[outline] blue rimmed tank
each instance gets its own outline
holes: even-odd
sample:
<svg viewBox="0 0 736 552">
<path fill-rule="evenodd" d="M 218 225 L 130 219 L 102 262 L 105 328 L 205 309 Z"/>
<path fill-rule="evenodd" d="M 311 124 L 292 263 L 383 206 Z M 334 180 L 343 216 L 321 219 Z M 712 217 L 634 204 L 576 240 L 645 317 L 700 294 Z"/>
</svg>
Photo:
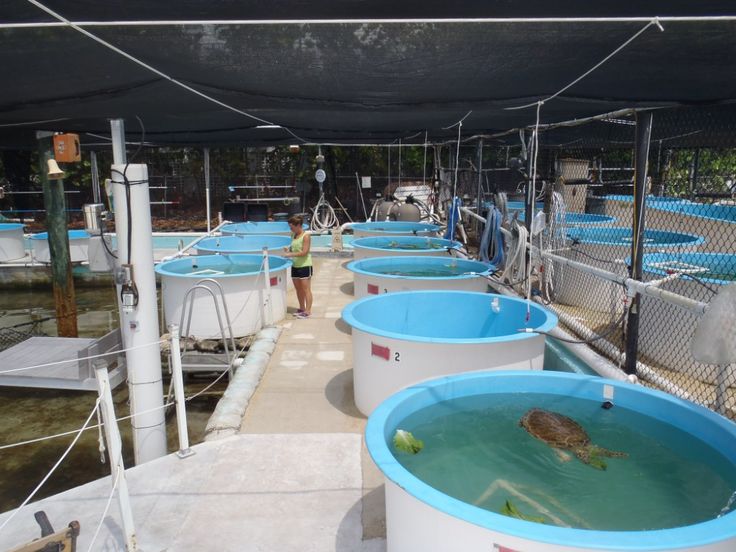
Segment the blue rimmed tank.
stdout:
<svg viewBox="0 0 736 552">
<path fill-rule="evenodd" d="M 194 247 L 198 255 L 219 254 L 256 254 L 261 253 L 264 248 L 272 254 L 278 255 L 285 247 L 289 247 L 292 239 L 288 236 L 274 235 L 263 235 L 237 235 L 217 236 L 201 239 Z"/>
<path fill-rule="evenodd" d="M 353 232 L 355 238 L 395 236 L 436 236 L 440 228 L 438 225 L 429 223 L 396 221 L 376 221 L 374 222 L 356 223 L 351 225 Z"/>
<path fill-rule="evenodd" d="M 383 236 L 353 239 L 352 244 L 355 260 L 371 257 L 390 256 L 449 256 L 453 254 L 453 250 L 461 249 L 462 244 L 456 241 L 433 237 L 407 236 Z"/>
<path fill-rule="evenodd" d="M 6 262 L 21 259 L 26 255 L 24 245 L 23 224 L 17 223 L 0 223 L 0 262 Z"/>
<path fill-rule="evenodd" d="M 246 236 L 259 235 L 274 235 L 289 236 L 291 232 L 288 222 L 280 221 L 265 221 L 261 222 L 244 222 L 227 224 L 222 226 L 220 230 L 223 236 L 232 235 Z M 305 231 L 309 229 L 307 224 L 302 225 Z"/>
<path fill-rule="evenodd" d="M 88 250 L 90 234 L 85 230 L 68 230 L 70 262 L 84 262 L 88 261 Z M 42 233 L 34 234 L 30 236 L 32 247 L 33 255 L 36 261 L 43 263 L 51 263 L 49 244 L 47 231 Z"/>
<path fill-rule="evenodd" d="M 495 271 L 494 267 L 478 261 L 447 257 L 425 256 L 401 256 L 397 257 L 375 257 L 352 261 L 345 267 L 354 274 L 354 296 L 358 299 L 368 295 L 401 291 L 437 289 L 482 292 L 488 291 L 488 277 Z"/>
<path fill-rule="evenodd" d="M 557 316 L 539 305 L 515 298 L 493 294 L 461 291 L 420 290 L 367 296 L 348 305 L 342 312 L 343 320 L 352 327 L 354 395 L 356 407 L 367 416 L 384 399 L 401 388 L 429 378 L 453 373 L 507 367 L 531 370 L 542 370 L 545 347 L 545 336 L 532 330 L 549 331 L 557 325 Z"/>
<path fill-rule="evenodd" d="M 270 300 L 267 292 L 266 277 L 262 255 L 234 254 L 230 255 L 203 255 L 176 259 L 160 263 L 155 269 L 161 280 L 163 304 L 166 324 L 174 323 L 180 324 L 185 297 L 190 289 L 202 281 L 215 280 L 223 290 L 225 303 L 231 319 L 232 329 L 235 336 L 250 335 L 260 330 L 264 324 L 278 321 L 285 318 L 288 271 L 292 263 L 283 257 L 269 257 L 269 274 Z M 196 290 L 189 336 L 200 338 L 220 338 L 221 334 L 215 303 L 210 294 L 202 290 Z M 221 314 L 224 318 L 224 311 L 218 287 L 208 284 L 214 292 Z"/>
<path fill-rule="evenodd" d="M 420 383 L 392 395 L 372 412 L 366 428 L 366 445 L 373 460 L 386 479 L 387 552 L 444 552 L 460 548 L 465 552 L 511 551 L 538 552 L 730 552 L 736 549 L 736 514 L 733 509 L 736 492 L 736 424 L 698 405 L 646 387 L 589 376 L 557 372 L 497 371 L 454 375 Z M 595 446 L 618 455 L 609 458 L 599 451 L 581 454 L 557 440 L 567 428 L 570 436 L 582 433 Z M 556 417 L 532 417 L 532 411 L 554 413 Z"/>
</svg>

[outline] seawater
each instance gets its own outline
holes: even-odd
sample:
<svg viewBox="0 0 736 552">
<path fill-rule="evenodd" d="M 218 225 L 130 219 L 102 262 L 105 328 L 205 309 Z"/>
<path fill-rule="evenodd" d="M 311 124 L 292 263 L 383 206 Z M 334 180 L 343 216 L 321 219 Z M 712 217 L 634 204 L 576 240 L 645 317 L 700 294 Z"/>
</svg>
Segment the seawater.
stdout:
<svg viewBox="0 0 736 552">
<path fill-rule="evenodd" d="M 374 271 L 380 274 L 401 276 L 410 277 L 426 277 L 430 278 L 449 277 L 454 277 L 467 274 L 467 271 L 456 266 L 448 265 L 447 266 L 427 268 L 415 268 L 387 267 L 384 269 L 378 269 Z"/>
<path fill-rule="evenodd" d="M 690 525 L 719 517 L 736 489 L 736 468 L 720 453 L 690 434 L 670 425 L 619 406 L 604 410 L 599 402 L 541 394 L 492 394 L 443 402 L 414 413 L 401 422 L 398 428 L 410 431 L 425 444 L 423 450 L 415 455 L 394 451 L 401 464 L 421 480 L 450 496 L 499 514 L 508 499 L 523 515 L 543 518 L 546 524 L 585 529 L 621 531 L 652 530 Z M 629 454 L 626 458 L 603 458 L 608 467 L 604 472 L 584 464 L 567 450 L 568 459 L 546 444 L 532 436 L 518 424 L 524 413 L 534 407 L 555 411 L 574 419 L 586 430 L 593 444 Z"/>
<path fill-rule="evenodd" d="M 222 263 L 215 265 L 211 265 L 207 263 L 198 264 L 196 258 L 191 261 L 191 264 L 183 263 L 179 266 L 170 267 L 166 269 L 172 273 L 186 275 L 200 275 L 203 277 L 212 277 L 210 276 L 256 273 L 261 270 L 261 263 L 245 263 L 239 262 L 227 263 Z"/>
<path fill-rule="evenodd" d="M 412 250 L 424 250 L 445 249 L 447 246 L 441 244 L 428 241 L 429 242 L 419 244 L 413 243 L 411 244 L 407 243 L 391 242 L 385 246 L 381 246 L 389 249 Z"/>
</svg>

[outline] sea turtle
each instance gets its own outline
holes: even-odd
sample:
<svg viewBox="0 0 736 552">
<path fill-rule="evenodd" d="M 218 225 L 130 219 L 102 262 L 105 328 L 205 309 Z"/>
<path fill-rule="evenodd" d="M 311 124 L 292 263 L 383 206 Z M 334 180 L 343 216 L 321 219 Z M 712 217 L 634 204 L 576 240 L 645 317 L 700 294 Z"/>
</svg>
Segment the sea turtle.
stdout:
<svg viewBox="0 0 736 552">
<path fill-rule="evenodd" d="M 586 464 L 598 469 L 605 470 L 608 465 L 599 457 L 603 456 L 612 457 L 627 457 L 626 453 L 606 449 L 590 443 L 590 438 L 583 428 L 574 420 L 561 414 L 536 408 L 532 408 L 524 414 L 519 423 L 524 429 L 534 437 L 546 443 L 556 449 L 567 449 L 574 453 L 576 457 Z"/>
</svg>

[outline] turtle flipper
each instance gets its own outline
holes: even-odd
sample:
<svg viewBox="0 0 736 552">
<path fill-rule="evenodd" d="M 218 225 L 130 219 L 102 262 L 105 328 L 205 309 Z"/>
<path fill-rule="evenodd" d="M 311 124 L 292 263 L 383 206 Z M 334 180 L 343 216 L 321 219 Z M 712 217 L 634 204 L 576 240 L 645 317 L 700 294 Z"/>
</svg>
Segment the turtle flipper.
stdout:
<svg viewBox="0 0 736 552">
<path fill-rule="evenodd" d="M 584 447 L 580 447 L 574 450 L 576 457 L 584 463 L 594 468 L 601 470 L 607 470 L 607 465 L 600 457 L 594 447 L 586 446 Z"/>
<path fill-rule="evenodd" d="M 615 451 L 603 448 L 596 445 L 591 445 L 590 448 L 591 449 L 590 453 L 596 455 L 600 455 L 612 458 L 617 457 L 624 458 L 628 457 L 628 453 L 619 451 Z"/>
</svg>

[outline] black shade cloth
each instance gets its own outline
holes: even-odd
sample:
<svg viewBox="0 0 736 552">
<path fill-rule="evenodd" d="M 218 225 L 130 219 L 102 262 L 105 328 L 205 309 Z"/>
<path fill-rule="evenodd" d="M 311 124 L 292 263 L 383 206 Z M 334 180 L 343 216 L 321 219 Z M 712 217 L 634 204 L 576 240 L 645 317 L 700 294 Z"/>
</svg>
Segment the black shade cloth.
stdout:
<svg viewBox="0 0 736 552">
<path fill-rule="evenodd" d="M 69 27 L 17 27 L 0 30 L 0 65 L 5 73 L 0 91 L 0 148 L 34 144 L 34 130 L 78 131 L 85 146 L 105 143 L 110 118 L 124 118 L 129 139 L 139 136 L 138 116 L 143 122 L 149 143 L 190 145 L 240 143 L 265 144 L 308 142 L 423 142 L 425 130 L 432 141 L 456 137 L 457 128 L 448 128 L 470 112 L 463 122 L 463 135 L 492 134 L 535 123 L 535 109 L 507 110 L 551 95 L 595 65 L 644 26 L 646 22 L 528 22 L 277 24 L 235 25 L 224 23 L 233 19 L 265 19 L 549 17 L 622 17 L 730 15 L 736 12 L 733 2 L 656 1 L 652 2 L 560 2 L 493 0 L 460 2 L 274 1 L 186 1 L 174 2 L 49 0 L 45 5 L 74 21 L 222 20 L 220 24 L 88 26 L 89 31 L 180 82 L 257 118 L 250 118 L 210 102 L 119 55 Z M 542 108 L 542 124 L 579 119 L 626 108 L 726 104 L 736 100 L 736 22 L 732 21 L 664 22 L 664 33 L 652 26 L 614 58 Z M 54 19 L 26 1 L 5 0 L 0 7 L 1 23 L 39 23 Z M 289 128 L 260 128 L 267 122 Z"/>
</svg>

